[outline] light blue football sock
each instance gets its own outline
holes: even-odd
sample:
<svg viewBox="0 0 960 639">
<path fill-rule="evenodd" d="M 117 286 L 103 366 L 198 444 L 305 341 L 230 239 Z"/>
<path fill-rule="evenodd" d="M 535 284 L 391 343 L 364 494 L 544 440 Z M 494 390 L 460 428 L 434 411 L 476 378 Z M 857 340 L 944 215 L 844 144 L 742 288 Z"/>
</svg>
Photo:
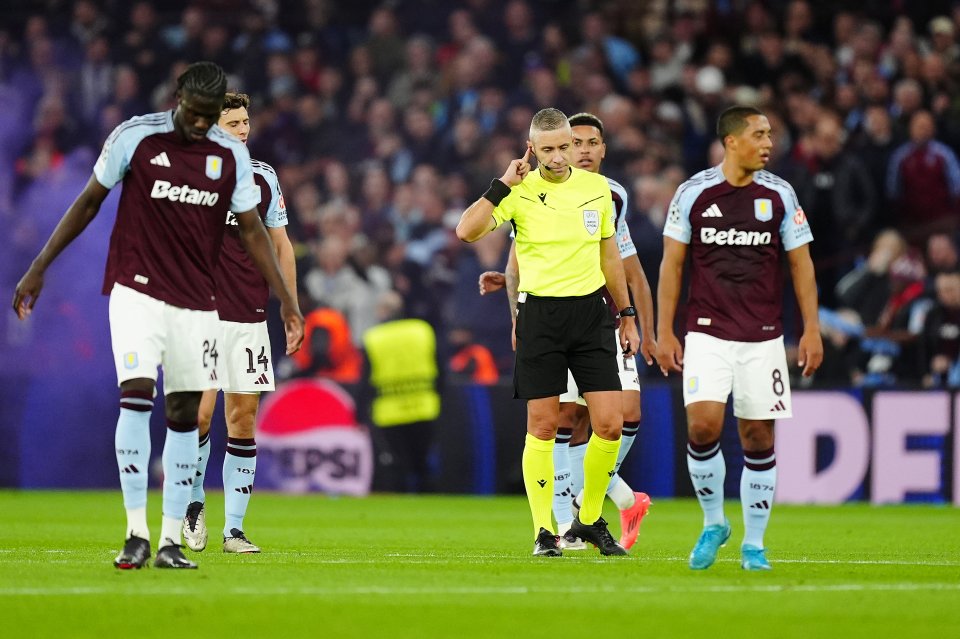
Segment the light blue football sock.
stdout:
<svg viewBox="0 0 960 639">
<path fill-rule="evenodd" d="M 162 460 L 164 474 L 163 489 L 163 506 L 162 511 L 165 518 L 181 520 L 185 517 L 192 491 L 192 486 L 195 478 L 199 448 L 198 435 L 198 428 L 195 423 L 191 425 L 172 424 L 168 421 Z M 179 533 L 174 541 L 179 542 Z"/>
<path fill-rule="evenodd" d="M 254 438 L 245 439 L 228 437 L 223 469 L 223 476 L 225 511 L 224 537 L 232 536 L 230 531 L 235 528 L 243 531 L 243 523 L 253 489 L 256 467 L 256 444 Z"/>
<path fill-rule="evenodd" d="M 554 447 L 554 485 L 553 508 L 554 517 L 558 525 L 558 534 L 562 534 L 573 520 L 572 505 L 571 472 L 569 454 L 569 443 L 570 433 L 558 431 Z"/>
<path fill-rule="evenodd" d="M 197 468 L 195 477 L 192 488 L 190 502 L 198 502 L 205 503 L 204 480 L 211 447 L 210 442 L 210 432 L 201 437 L 199 442 Z"/>
<path fill-rule="evenodd" d="M 115 450 L 124 505 L 127 515 L 127 524 L 126 537 L 133 536 L 149 539 L 149 532 L 146 521 L 146 512 L 151 446 L 149 423 L 153 405 L 152 394 L 135 391 L 129 391 L 121 393 L 121 407 L 115 432 Z"/>
</svg>

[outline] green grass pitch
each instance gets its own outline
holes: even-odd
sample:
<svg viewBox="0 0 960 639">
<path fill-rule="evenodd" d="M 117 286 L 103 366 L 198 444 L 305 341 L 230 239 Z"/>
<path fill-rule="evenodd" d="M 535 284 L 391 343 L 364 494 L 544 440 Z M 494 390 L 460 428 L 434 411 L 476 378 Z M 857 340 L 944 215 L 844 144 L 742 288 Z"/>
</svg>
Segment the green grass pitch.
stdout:
<svg viewBox="0 0 960 639">
<path fill-rule="evenodd" d="M 601 558 L 595 550 L 568 553 L 557 559 L 531 557 L 533 533 L 523 497 L 374 496 L 362 499 L 256 494 L 246 521 L 247 534 L 265 550 L 254 556 L 224 555 L 218 542 L 222 519 L 222 494 L 207 494 L 211 542 L 205 553 L 187 553 L 201 564 L 198 571 L 116 571 L 111 562 L 121 543 L 124 522 L 120 492 L 50 492 L 0 491 L 0 633 L 4 637 L 130 637 L 320 637 L 435 638 L 484 637 L 518 639 L 574 637 L 647 639 L 655 637 L 842 637 L 960 637 L 960 509 L 930 505 L 806 507 L 776 505 L 766 539 L 773 572 L 748 574 L 740 569 L 738 548 L 742 534 L 739 502 L 727 502 L 735 533 L 714 567 L 704 572 L 689 571 L 685 561 L 702 525 L 699 508 L 693 500 L 656 500 L 629 558 Z M 150 493 L 152 543 L 159 532 L 159 493 Z M 607 520 L 617 522 L 616 512 L 608 504 Z"/>
</svg>

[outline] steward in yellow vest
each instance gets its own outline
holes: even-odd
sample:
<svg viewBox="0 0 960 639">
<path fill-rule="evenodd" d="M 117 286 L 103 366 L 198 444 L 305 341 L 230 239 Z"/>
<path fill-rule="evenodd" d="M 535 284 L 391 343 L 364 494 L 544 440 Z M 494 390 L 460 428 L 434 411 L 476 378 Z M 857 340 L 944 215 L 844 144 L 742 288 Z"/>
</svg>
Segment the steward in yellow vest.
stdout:
<svg viewBox="0 0 960 639">
<path fill-rule="evenodd" d="M 409 492 L 427 491 L 431 489 L 429 462 L 435 420 L 439 417 L 441 406 L 440 395 L 437 389 L 438 373 L 435 331 L 428 322 L 418 319 L 397 319 L 374 326 L 364 333 L 363 340 L 369 368 L 369 385 L 374 394 L 370 410 L 370 419 L 388 445 L 395 459 L 401 475 L 399 489 Z"/>
</svg>

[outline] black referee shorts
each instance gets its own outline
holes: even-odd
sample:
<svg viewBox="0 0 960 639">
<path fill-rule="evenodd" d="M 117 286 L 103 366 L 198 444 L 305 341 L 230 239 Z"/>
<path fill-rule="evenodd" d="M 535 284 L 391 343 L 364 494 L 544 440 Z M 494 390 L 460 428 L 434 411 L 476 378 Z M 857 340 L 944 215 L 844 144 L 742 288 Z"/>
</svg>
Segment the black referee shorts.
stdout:
<svg viewBox="0 0 960 639">
<path fill-rule="evenodd" d="M 525 302 L 518 304 L 516 362 L 514 376 L 514 398 L 533 399 L 560 395 L 567 389 L 567 368 L 571 371 L 581 392 L 621 390 L 616 358 L 618 354 L 614 328 L 614 320 L 599 290 L 591 295 L 576 297 L 538 297 L 527 294 Z"/>
</svg>

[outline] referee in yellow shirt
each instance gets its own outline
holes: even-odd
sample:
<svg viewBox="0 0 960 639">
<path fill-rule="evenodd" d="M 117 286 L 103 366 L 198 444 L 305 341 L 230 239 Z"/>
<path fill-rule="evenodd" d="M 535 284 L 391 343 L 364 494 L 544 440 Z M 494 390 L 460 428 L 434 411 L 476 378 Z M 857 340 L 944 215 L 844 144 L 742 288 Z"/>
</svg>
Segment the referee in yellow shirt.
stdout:
<svg viewBox="0 0 960 639">
<path fill-rule="evenodd" d="M 616 461 L 622 429 L 622 408 L 613 320 L 600 293 L 605 283 L 620 311 L 622 321 L 620 333 L 621 349 L 627 356 L 635 353 L 640 341 L 615 235 L 613 205 L 606 177 L 571 166 L 572 134 L 566 115 L 552 107 L 536 113 L 531 123 L 527 150 L 522 159 L 512 161 L 502 177 L 493 181 L 485 194 L 465 210 L 456 230 L 459 239 L 473 243 L 507 220 L 513 225 L 520 273 L 519 298 L 515 332 L 517 352 L 514 379 L 515 397 L 527 400 L 527 432 L 522 462 L 524 482 L 532 513 L 535 536 L 534 555 L 561 556 L 551 517 L 554 478 L 553 449 L 559 418 L 559 397 L 567 388 L 566 368 L 570 369 L 588 405 L 594 436 L 590 439 L 584 459 L 584 500 L 570 531 L 597 546 L 603 555 L 627 555 L 609 532 L 601 513 L 606 488 Z M 532 150 L 539 168 L 532 172 L 528 161 Z"/>
</svg>

